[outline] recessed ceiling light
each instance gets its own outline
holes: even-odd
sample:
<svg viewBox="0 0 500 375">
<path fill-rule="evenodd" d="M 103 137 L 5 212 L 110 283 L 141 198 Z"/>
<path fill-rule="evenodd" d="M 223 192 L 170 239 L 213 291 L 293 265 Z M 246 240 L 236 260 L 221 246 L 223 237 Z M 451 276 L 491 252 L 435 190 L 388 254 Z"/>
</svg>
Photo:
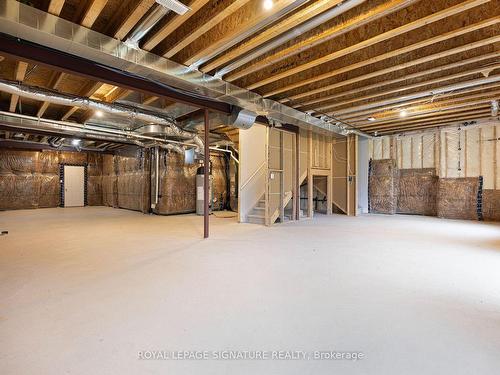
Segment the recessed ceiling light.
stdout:
<svg viewBox="0 0 500 375">
<path fill-rule="evenodd" d="M 95 112 L 95 115 L 98 117 L 103 117 L 104 113 L 102 111 L 98 110 Z"/>
<path fill-rule="evenodd" d="M 370 121 L 376 121 L 375 117 L 368 117 L 367 120 Z"/>
<path fill-rule="evenodd" d="M 406 117 L 408 114 L 409 113 L 405 110 L 401 110 L 400 113 L 400 117 Z"/>
<path fill-rule="evenodd" d="M 73 139 L 72 141 L 72 145 L 75 146 L 79 146 L 81 142 L 81 140 L 79 139 Z"/>
<path fill-rule="evenodd" d="M 186 12 L 190 10 L 191 9 L 179 1 L 175 0 L 156 0 L 156 4 L 157 3 L 166 8 L 169 9 L 178 14 L 181 15 L 185 14 Z"/>
<path fill-rule="evenodd" d="M 273 0 L 264 0 L 263 5 L 265 10 L 269 10 L 272 9 L 274 4 L 273 5 Z"/>
</svg>

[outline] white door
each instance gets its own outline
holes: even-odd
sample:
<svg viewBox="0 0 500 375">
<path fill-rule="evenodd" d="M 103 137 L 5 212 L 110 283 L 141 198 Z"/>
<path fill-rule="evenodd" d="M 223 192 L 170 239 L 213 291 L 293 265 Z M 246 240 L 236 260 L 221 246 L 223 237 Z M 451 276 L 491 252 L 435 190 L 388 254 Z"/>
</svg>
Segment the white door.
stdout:
<svg viewBox="0 0 500 375">
<path fill-rule="evenodd" d="M 64 166 L 64 207 L 80 207 L 84 206 L 84 186 L 85 182 L 84 173 L 84 166 Z"/>
</svg>

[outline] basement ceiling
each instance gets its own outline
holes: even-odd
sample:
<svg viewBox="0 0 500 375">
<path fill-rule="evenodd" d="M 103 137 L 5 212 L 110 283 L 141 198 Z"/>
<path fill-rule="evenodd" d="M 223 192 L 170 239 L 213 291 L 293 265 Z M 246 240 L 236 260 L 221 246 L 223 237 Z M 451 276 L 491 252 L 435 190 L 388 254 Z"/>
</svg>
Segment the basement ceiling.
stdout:
<svg viewBox="0 0 500 375">
<path fill-rule="evenodd" d="M 491 117 L 491 101 L 500 99 L 500 0 L 309 0 L 275 0 L 269 10 L 263 0 L 194 0 L 182 2 L 192 9 L 182 16 L 168 11 L 160 20 L 139 42 L 140 48 L 219 77 L 229 82 L 318 117 L 325 116 L 341 120 L 371 134 L 388 134 L 440 126 L 461 120 Z M 143 20 L 160 6 L 153 0 L 34 0 L 22 2 L 124 41 Z M 0 74 L 2 78 L 111 102 L 138 96 L 128 90 L 18 61 L 4 59 L 0 63 Z M 1 93 L 0 102 L 2 109 L 55 119 L 86 121 L 92 116 L 92 112 L 21 99 Z M 173 103 L 153 97 L 140 96 L 141 104 L 165 108 Z"/>
</svg>

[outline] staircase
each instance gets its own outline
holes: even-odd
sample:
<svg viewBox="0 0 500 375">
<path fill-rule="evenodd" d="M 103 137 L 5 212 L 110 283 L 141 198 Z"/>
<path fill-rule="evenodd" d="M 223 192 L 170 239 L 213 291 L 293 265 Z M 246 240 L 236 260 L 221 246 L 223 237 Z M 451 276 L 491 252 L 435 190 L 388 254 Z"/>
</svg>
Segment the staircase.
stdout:
<svg viewBox="0 0 500 375">
<path fill-rule="evenodd" d="M 251 223 L 256 224 L 265 225 L 265 196 L 263 195 L 247 216 L 248 222 Z"/>
<path fill-rule="evenodd" d="M 265 219 L 265 196 L 263 195 L 247 216 L 248 222 L 250 223 L 264 225 L 266 224 Z M 278 207 L 271 216 L 270 221 L 271 225 L 274 224 L 280 215 L 280 210 Z M 292 198 L 293 195 L 291 191 L 285 192 L 283 203 L 284 208 L 289 202 Z M 284 221 L 288 221 L 285 216 Z"/>
</svg>

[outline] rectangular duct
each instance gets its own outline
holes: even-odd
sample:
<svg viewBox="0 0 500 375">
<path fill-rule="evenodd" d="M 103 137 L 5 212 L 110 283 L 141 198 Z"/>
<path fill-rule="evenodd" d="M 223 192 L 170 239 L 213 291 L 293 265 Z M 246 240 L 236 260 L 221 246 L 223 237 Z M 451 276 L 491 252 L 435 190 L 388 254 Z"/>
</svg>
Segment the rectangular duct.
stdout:
<svg viewBox="0 0 500 375">
<path fill-rule="evenodd" d="M 115 69 L 128 72 L 150 82 L 154 82 L 189 92 L 195 99 L 203 96 L 207 99 L 240 107 L 283 123 L 287 123 L 317 132 L 334 133 L 345 135 L 352 131 L 333 123 L 327 122 L 272 100 L 266 99 L 251 91 L 236 86 L 217 78 L 145 51 L 133 48 L 120 41 L 13 0 L 7 0 L 0 3 L 0 32 L 18 38 L 18 51 L 24 47 L 23 40 L 66 53 Z M 5 51 L 4 43 L 0 43 L 0 49 Z M 360 135 L 367 136 L 367 134 L 356 132 Z"/>
</svg>

